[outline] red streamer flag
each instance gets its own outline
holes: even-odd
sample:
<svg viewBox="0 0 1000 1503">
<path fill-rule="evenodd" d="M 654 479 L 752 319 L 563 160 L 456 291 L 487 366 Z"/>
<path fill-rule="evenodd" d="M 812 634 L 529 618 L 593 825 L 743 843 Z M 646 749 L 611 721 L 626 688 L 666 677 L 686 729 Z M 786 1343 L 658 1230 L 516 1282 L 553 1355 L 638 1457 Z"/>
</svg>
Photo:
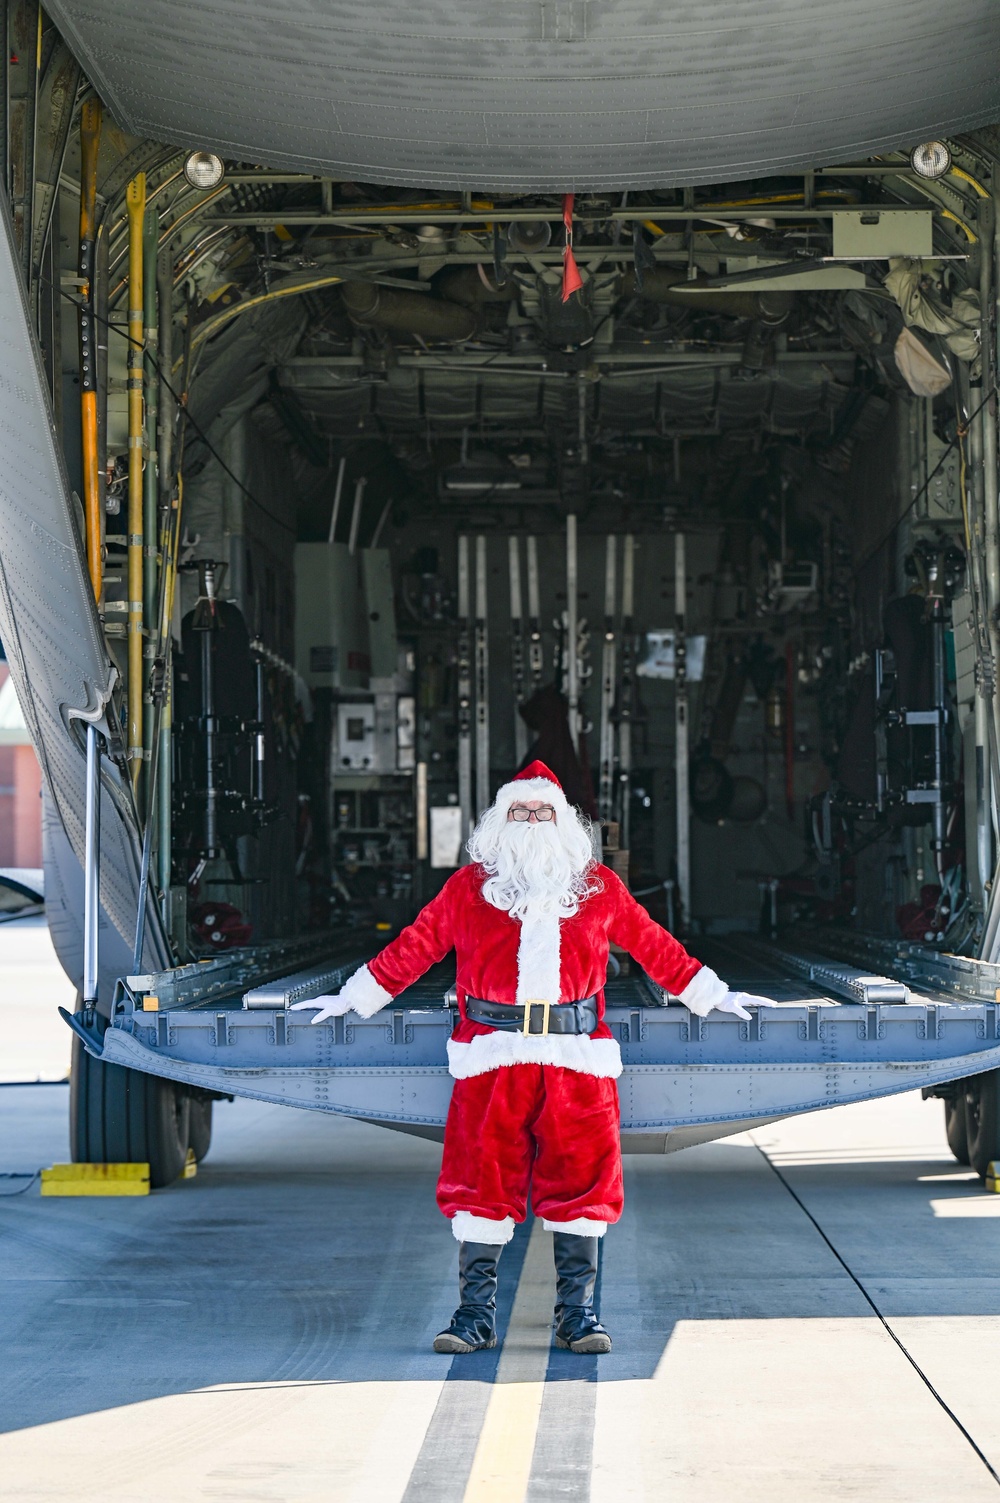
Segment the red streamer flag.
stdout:
<svg viewBox="0 0 1000 1503">
<path fill-rule="evenodd" d="M 565 194 L 563 200 L 563 220 L 565 228 L 565 246 L 563 254 L 563 266 L 562 299 L 564 303 L 576 292 L 582 288 L 582 280 L 572 248 L 573 238 L 573 210 L 575 194 Z"/>
</svg>

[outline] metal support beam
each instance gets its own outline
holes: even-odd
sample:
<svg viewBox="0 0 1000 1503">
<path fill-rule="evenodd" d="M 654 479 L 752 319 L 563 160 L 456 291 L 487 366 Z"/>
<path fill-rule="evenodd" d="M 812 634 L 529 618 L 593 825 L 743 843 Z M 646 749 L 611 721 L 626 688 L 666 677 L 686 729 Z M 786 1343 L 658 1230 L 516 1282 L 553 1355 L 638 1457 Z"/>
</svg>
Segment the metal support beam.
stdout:
<svg viewBox="0 0 1000 1503">
<path fill-rule="evenodd" d="M 578 566 L 577 518 L 573 512 L 566 517 L 566 588 L 567 596 L 566 619 L 565 664 L 566 677 L 564 686 L 568 704 L 568 725 L 574 749 L 578 749 L 579 727 L 579 673 L 578 650 Z"/>
<path fill-rule="evenodd" d="M 615 730 L 613 718 L 616 688 L 617 646 L 615 627 L 615 617 L 617 605 L 617 537 L 610 533 L 606 540 L 604 626 L 601 672 L 600 739 L 599 768 L 599 814 L 604 821 L 613 818 Z"/>
<path fill-rule="evenodd" d="M 540 618 L 540 593 L 537 548 L 537 537 L 529 534 L 526 543 L 528 597 L 528 624 L 529 636 L 528 659 L 533 693 L 541 686 L 544 665 Z"/>
<path fill-rule="evenodd" d="M 511 628 L 511 656 L 514 699 L 514 732 L 516 765 L 520 767 L 526 754 L 528 745 L 528 729 L 519 711 L 525 699 L 525 679 L 523 602 L 520 557 L 520 539 L 516 533 L 512 533 L 508 540 Z"/>
<path fill-rule="evenodd" d="M 466 534 L 458 537 L 458 584 L 457 597 L 458 635 L 456 655 L 458 716 L 458 800 L 461 813 L 462 835 L 462 859 L 465 860 L 465 844 L 471 832 L 472 796 L 471 716 L 472 708 L 470 606 L 470 560 L 469 539 Z"/>
<path fill-rule="evenodd" d="M 128 646 L 127 717 L 128 751 L 132 781 L 138 793 L 143 764 L 143 355 L 143 226 L 146 196 L 145 173 L 140 173 L 129 183 L 126 197 L 129 222 L 128 367 L 128 439 L 129 443 L 127 581 L 128 605 Z"/>
<path fill-rule="evenodd" d="M 622 849 L 630 850 L 630 785 L 632 754 L 632 721 L 634 678 L 634 567 L 635 545 L 634 535 L 625 534 L 623 543 L 621 625 L 621 682 L 619 704 L 618 745 L 618 812 Z"/>
<path fill-rule="evenodd" d="M 85 1011 L 94 1011 L 98 998 L 100 885 L 100 752 L 96 725 L 87 724 L 87 757 L 85 808 L 84 911 L 84 966 L 82 996 Z"/>
<path fill-rule="evenodd" d="M 476 537 L 476 611 L 474 648 L 475 658 L 476 777 L 476 811 L 477 815 L 487 808 L 491 801 L 490 754 L 488 613 L 487 584 L 487 539 L 481 534 Z"/>
<path fill-rule="evenodd" d="M 676 849 L 680 928 L 685 930 L 690 920 L 691 880 L 690 865 L 689 744 L 689 709 L 686 664 L 686 541 L 683 533 L 677 532 L 674 539 L 675 562 L 675 769 L 676 807 Z"/>
</svg>

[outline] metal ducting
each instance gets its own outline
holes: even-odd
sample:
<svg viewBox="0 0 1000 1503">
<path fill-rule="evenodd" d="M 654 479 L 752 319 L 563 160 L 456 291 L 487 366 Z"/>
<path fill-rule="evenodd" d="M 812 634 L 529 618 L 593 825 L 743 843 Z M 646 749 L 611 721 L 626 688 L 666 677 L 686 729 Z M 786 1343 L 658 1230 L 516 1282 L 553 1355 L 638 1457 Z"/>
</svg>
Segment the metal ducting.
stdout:
<svg viewBox="0 0 1000 1503">
<path fill-rule="evenodd" d="M 503 287 L 497 287 L 488 273 L 481 265 L 473 266 L 450 266 L 438 273 L 434 279 L 434 290 L 442 297 L 467 307 L 474 307 L 489 303 L 514 301 L 518 293 L 518 282 L 509 273 Z"/>
<path fill-rule="evenodd" d="M 467 308 L 428 293 L 387 288 L 368 281 L 344 282 L 341 291 L 344 308 L 354 322 L 362 325 L 408 333 L 426 338 L 459 341 L 469 339 L 475 334 L 478 321 L 474 313 Z"/>
<path fill-rule="evenodd" d="M 623 291 L 625 295 L 640 296 L 651 302 L 735 317 L 755 319 L 772 326 L 780 324 L 788 315 L 794 303 L 794 293 L 787 291 L 750 292 L 698 290 L 698 283 L 689 282 L 685 267 L 657 266 L 643 272 L 641 289 L 634 269 L 629 269 L 623 276 Z"/>
</svg>

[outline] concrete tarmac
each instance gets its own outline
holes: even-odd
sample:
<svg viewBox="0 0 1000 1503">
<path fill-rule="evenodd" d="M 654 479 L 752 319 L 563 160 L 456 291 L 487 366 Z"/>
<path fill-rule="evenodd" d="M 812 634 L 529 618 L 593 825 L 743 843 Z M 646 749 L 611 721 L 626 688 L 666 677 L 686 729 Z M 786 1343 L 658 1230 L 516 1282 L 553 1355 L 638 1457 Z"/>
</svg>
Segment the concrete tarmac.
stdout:
<svg viewBox="0 0 1000 1503">
<path fill-rule="evenodd" d="M 44 916 L 0 922 L 0 1082 L 60 1079 L 69 1075 L 71 1034 L 57 1012 L 59 1004 L 73 1012 L 77 993 L 58 963 Z"/>
<path fill-rule="evenodd" d="M 154 1503 L 235 1500 L 268 1503 L 639 1503 L 824 1503 L 838 1500 L 974 1503 L 1000 1496 L 987 1462 L 1000 1471 L 1000 1203 L 948 1155 L 940 1106 L 910 1095 L 809 1116 L 664 1158 L 626 1160 L 627 1213 L 606 1239 L 601 1279 L 602 1314 L 616 1342 L 610 1357 L 585 1359 L 550 1349 L 551 1239 L 535 1224 L 522 1228 L 501 1261 L 504 1338 L 498 1351 L 448 1360 L 429 1349 L 455 1303 L 456 1247 L 433 1202 L 438 1147 L 363 1124 L 247 1102 L 217 1106 L 214 1144 L 196 1179 L 143 1199 L 43 1200 L 31 1180 L 0 1179 L 0 1494 L 0 1499 Z M 0 1087 L 0 1170 L 20 1174 L 67 1157 L 65 1085 Z"/>
</svg>

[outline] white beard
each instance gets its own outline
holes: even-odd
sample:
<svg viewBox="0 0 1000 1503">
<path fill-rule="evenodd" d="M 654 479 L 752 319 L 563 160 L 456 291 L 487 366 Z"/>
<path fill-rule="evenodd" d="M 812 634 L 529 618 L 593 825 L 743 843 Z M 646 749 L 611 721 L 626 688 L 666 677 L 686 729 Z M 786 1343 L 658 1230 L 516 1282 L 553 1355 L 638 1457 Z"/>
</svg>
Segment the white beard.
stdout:
<svg viewBox="0 0 1000 1503">
<path fill-rule="evenodd" d="M 563 823 L 514 822 L 483 819 L 478 830 L 477 856 L 489 873 L 482 889 L 486 901 L 520 921 L 521 929 L 518 946 L 516 1002 L 546 1001 L 557 1003 L 561 997 L 561 947 L 560 920 L 576 913 L 589 888 L 587 877 L 593 859 L 588 836 L 576 815 L 567 810 Z"/>
<path fill-rule="evenodd" d="M 587 892 L 586 875 L 593 858 L 588 844 L 583 860 L 578 821 L 574 819 L 577 829 L 569 828 L 569 839 L 565 839 L 562 827 L 555 822 L 549 823 L 507 821 L 497 830 L 488 850 L 480 850 L 479 859 L 489 873 L 482 892 L 487 901 L 516 918 L 569 917 L 578 910 L 580 900 Z"/>
</svg>

